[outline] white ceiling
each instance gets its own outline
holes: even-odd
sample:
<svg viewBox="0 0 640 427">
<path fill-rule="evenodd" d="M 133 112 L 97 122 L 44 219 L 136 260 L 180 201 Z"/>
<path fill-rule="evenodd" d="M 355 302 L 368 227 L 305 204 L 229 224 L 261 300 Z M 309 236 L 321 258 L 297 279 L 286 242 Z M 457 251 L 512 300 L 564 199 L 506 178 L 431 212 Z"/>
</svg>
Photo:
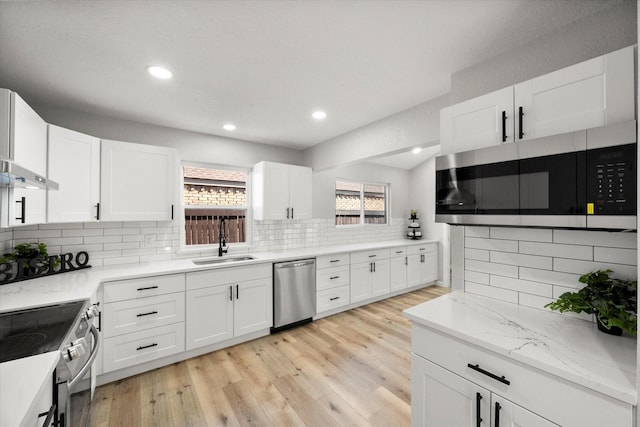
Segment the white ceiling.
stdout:
<svg viewBox="0 0 640 427">
<path fill-rule="evenodd" d="M 0 85 L 20 93 L 26 100 L 125 119 L 301 149 L 313 145 L 449 92 L 450 74 L 498 55 L 586 16 L 618 4 L 618 0 L 569 0 L 315 1 L 0 1 Z M 175 77 L 169 81 L 152 80 L 145 72 L 146 65 L 161 64 L 172 70 Z M 317 123 L 309 115 L 318 108 L 328 112 L 327 120 Z M 234 122 L 238 128 L 233 134 L 222 130 L 223 123 Z"/>
</svg>

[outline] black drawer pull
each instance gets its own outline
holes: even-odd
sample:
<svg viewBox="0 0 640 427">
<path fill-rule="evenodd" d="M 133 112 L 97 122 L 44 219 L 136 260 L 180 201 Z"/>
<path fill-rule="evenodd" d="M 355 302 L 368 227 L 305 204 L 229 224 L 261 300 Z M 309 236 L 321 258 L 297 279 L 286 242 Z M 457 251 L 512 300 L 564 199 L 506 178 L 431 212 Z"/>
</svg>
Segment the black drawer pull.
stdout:
<svg viewBox="0 0 640 427">
<path fill-rule="evenodd" d="M 506 379 L 504 375 L 500 377 L 492 373 L 481 368 L 480 368 L 478 364 L 474 365 L 468 363 L 467 366 L 472 369 L 485 375 L 504 384 L 509 385 L 510 385 L 510 381 Z"/>
<path fill-rule="evenodd" d="M 339 258 L 338 260 L 330 260 L 330 263 L 340 262 Z"/>
<path fill-rule="evenodd" d="M 506 122 L 507 118 L 506 111 L 502 111 L 502 142 L 506 142 L 507 140 L 506 126 Z"/>
<path fill-rule="evenodd" d="M 152 286 L 148 287 L 137 288 L 137 291 L 141 291 L 153 289 L 157 289 L 158 288 L 157 284 L 156 286 Z"/>
<path fill-rule="evenodd" d="M 136 349 L 136 351 L 138 351 L 149 348 L 154 347 L 159 345 L 156 343 L 154 343 L 149 345 L 143 346 L 141 346 Z"/>
<path fill-rule="evenodd" d="M 378 256 L 375 254 L 371 255 L 369 255 L 369 258 L 372 258 Z"/>
<path fill-rule="evenodd" d="M 331 301 L 337 300 L 341 298 L 338 296 L 334 297 L 331 297 L 330 300 Z"/>
<path fill-rule="evenodd" d="M 524 107 L 520 106 L 518 111 L 519 117 L 519 139 L 523 139 L 524 138 L 523 125 L 523 117 L 524 115 L 523 108 Z"/>
<path fill-rule="evenodd" d="M 397 251 L 394 253 L 399 254 L 400 254 L 404 252 L 405 251 Z"/>
<path fill-rule="evenodd" d="M 330 280 L 332 280 L 340 278 L 340 276 L 334 276 L 330 277 Z"/>
<path fill-rule="evenodd" d="M 481 404 L 482 396 L 478 391 L 476 394 L 476 425 L 477 427 L 481 427 L 482 420 L 481 415 Z"/>
<path fill-rule="evenodd" d="M 137 317 L 149 316 L 150 315 L 158 314 L 158 312 L 157 311 L 154 311 L 150 312 L 137 314 Z"/>
</svg>

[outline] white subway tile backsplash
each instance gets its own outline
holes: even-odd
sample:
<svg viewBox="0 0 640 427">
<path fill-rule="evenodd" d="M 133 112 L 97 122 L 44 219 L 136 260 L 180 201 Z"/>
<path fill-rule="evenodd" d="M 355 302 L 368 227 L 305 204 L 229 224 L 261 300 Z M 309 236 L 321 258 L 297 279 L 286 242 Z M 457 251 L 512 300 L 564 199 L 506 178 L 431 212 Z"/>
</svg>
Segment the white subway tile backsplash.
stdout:
<svg viewBox="0 0 640 427">
<path fill-rule="evenodd" d="M 621 264 L 637 265 L 637 251 L 633 249 L 607 248 L 601 247 L 594 247 L 594 261 L 601 262 L 608 262 L 612 263 Z"/>
<path fill-rule="evenodd" d="M 494 274 L 509 277 L 518 278 L 518 267 L 514 265 L 497 264 L 495 263 L 472 260 L 465 260 L 465 270 L 475 271 L 483 273 Z"/>
<path fill-rule="evenodd" d="M 62 230 L 58 229 L 54 230 L 51 229 L 47 230 L 42 230 L 24 229 L 20 228 L 18 229 L 14 229 L 13 235 L 14 239 L 28 239 L 51 238 L 55 238 L 62 237 Z"/>
<path fill-rule="evenodd" d="M 524 241 L 543 242 L 552 242 L 552 230 L 548 229 L 517 228 L 504 227 L 490 227 L 490 237 L 493 239 L 518 240 Z"/>
<path fill-rule="evenodd" d="M 554 243 L 560 243 L 597 246 L 620 248 L 626 248 L 637 249 L 637 233 L 596 231 L 568 230 L 554 230 Z"/>
<path fill-rule="evenodd" d="M 101 236 L 104 234 L 103 229 L 95 228 L 90 229 L 62 229 L 62 236 L 67 237 L 72 237 L 77 236 L 81 237 L 92 236 Z"/>
<path fill-rule="evenodd" d="M 541 309 L 548 303 L 558 298 L 563 292 L 580 290 L 584 285 L 578 281 L 581 275 L 600 269 L 612 269 L 614 276 L 629 279 L 637 279 L 637 233 L 575 230 L 562 230 L 474 226 L 465 228 L 465 249 L 464 253 L 465 291 Z M 576 315 L 577 317 L 589 320 L 592 316 Z"/>
<path fill-rule="evenodd" d="M 465 237 L 465 248 L 480 249 L 500 251 L 507 252 L 511 252 L 518 253 L 518 242 L 516 241 L 505 240 L 484 238 Z"/>
<path fill-rule="evenodd" d="M 494 263 L 514 265 L 534 268 L 551 270 L 553 265 L 551 257 L 538 256 L 534 255 L 529 255 L 500 252 L 490 251 L 490 262 Z"/>
<path fill-rule="evenodd" d="M 593 260 L 593 253 L 594 251 L 592 246 L 574 245 L 547 243 L 530 242 L 520 242 L 519 247 L 519 251 L 521 254 L 542 255 L 554 257 L 588 260 Z"/>
<path fill-rule="evenodd" d="M 94 243 L 115 243 L 122 242 L 122 236 L 85 236 L 84 241 L 84 242 L 89 244 Z"/>
<path fill-rule="evenodd" d="M 501 300 L 513 303 L 518 303 L 518 292 L 500 288 L 478 284 L 470 282 L 465 282 L 465 291 L 471 293 L 485 296 Z"/>
<path fill-rule="evenodd" d="M 502 276 L 490 275 L 490 285 L 496 287 L 514 290 L 520 292 L 542 296 L 551 298 L 553 291 L 553 285 L 539 282 L 503 277 Z"/>
</svg>

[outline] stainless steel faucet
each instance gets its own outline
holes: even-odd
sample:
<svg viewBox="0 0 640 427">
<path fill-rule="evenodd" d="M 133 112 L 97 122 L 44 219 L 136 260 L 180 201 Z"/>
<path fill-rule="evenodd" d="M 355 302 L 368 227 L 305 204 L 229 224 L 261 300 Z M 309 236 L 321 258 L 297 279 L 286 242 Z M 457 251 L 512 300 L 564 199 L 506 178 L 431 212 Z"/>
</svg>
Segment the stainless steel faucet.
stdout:
<svg viewBox="0 0 640 427">
<path fill-rule="evenodd" d="M 226 218 L 222 217 L 219 222 L 219 246 L 218 255 L 221 257 L 223 254 L 228 252 L 228 247 L 226 244 L 226 236 L 225 219 Z"/>
</svg>

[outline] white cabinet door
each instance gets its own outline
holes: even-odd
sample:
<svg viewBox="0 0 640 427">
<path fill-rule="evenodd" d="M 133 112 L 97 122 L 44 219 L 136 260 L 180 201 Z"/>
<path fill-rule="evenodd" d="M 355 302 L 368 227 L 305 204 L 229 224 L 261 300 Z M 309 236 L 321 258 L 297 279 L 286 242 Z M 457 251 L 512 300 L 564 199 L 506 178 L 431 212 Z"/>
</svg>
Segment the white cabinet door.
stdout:
<svg viewBox="0 0 640 427">
<path fill-rule="evenodd" d="M 234 320 L 233 307 L 234 290 L 232 285 L 203 288 L 186 292 L 186 349 L 189 350 L 233 338 L 234 329 L 233 324 Z"/>
<path fill-rule="evenodd" d="M 513 100 L 513 87 L 509 87 L 442 109 L 440 113 L 441 155 L 470 150 L 495 145 L 506 142 L 513 142 L 514 129 Z"/>
<path fill-rule="evenodd" d="M 94 137 L 49 124 L 48 139 L 48 178 L 59 184 L 59 191 L 47 191 L 47 221 L 56 223 L 71 222 L 89 222 L 98 220 L 100 181 L 100 140 Z"/>
<path fill-rule="evenodd" d="M 388 259 L 373 261 L 373 272 L 371 275 L 371 296 L 374 297 L 386 294 L 390 292 L 390 260 Z"/>
<path fill-rule="evenodd" d="M 352 264 L 350 268 L 350 299 L 352 303 L 365 300 L 371 297 L 371 281 L 370 277 L 372 273 L 372 262 L 362 263 Z"/>
<path fill-rule="evenodd" d="M 486 427 L 490 425 L 490 401 L 491 397 L 489 391 L 422 358 L 412 353 L 411 374 L 411 405 L 412 409 L 411 422 L 412 427 Z"/>
<path fill-rule="evenodd" d="M 236 291 L 234 305 L 234 336 L 238 336 L 266 329 L 273 325 L 272 302 L 272 285 L 270 277 L 237 283 L 235 290 Z"/>
<path fill-rule="evenodd" d="M 101 159 L 101 208 L 100 219 L 106 221 L 149 220 L 172 220 L 176 204 L 177 184 L 177 155 L 175 149 L 141 144 L 107 140 L 102 140 Z"/>
<path fill-rule="evenodd" d="M 311 205 L 312 197 L 312 177 L 311 168 L 270 162 L 260 162 L 254 166 L 252 173 L 253 208 L 254 220 L 312 219 Z"/>
<path fill-rule="evenodd" d="M 312 173 L 311 168 L 291 165 L 289 168 L 289 204 L 291 208 L 291 219 L 312 219 Z"/>
<path fill-rule="evenodd" d="M 433 247 L 429 248 L 425 253 L 423 257 L 423 264 L 422 262 L 423 273 L 422 271 L 424 283 L 428 283 L 436 281 L 438 278 L 438 257 L 437 248 L 434 244 Z"/>
<path fill-rule="evenodd" d="M 390 258 L 390 284 L 389 291 L 395 291 L 403 289 L 407 287 L 407 259 L 406 255 L 404 256 Z"/>
<path fill-rule="evenodd" d="M 412 287 L 420 285 L 422 282 L 422 276 L 421 278 L 422 270 L 422 265 L 421 261 L 422 257 L 421 254 L 412 254 L 407 256 L 407 287 Z"/>
<path fill-rule="evenodd" d="M 17 93 L 11 93 L 11 120 L 12 124 L 11 129 L 9 154 L 11 159 L 21 166 L 43 176 L 46 176 L 47 140 L 47 124 Z"/>
<path fill-rule="evenodd" d="M 46 223 L 46 190 L 37 190 L 16 188 L 7 190 L 9 197 L 9 211 L 8 222 L 9 226 L 14 226 L 36 224 L 42 224 Z"/>
<path fill-rule="evenodd" d="M 629 47 L 515 85 L 515 112 L 518 117 L 522 108 L 522 128 L 516 124 L 516 141 L 540 137 L 600 126 L 611 123 L 625 121 L 634 119 L 634 56 L 633 47 Z"/>
<path fill-rule="evenodd" d="M 553 423 L 518 405 L 493 393 L 491 394 L 491 420 L 492 418 L 491 426 L 502 427 L 557 427 L 558 424 Z"/>
</svg>

